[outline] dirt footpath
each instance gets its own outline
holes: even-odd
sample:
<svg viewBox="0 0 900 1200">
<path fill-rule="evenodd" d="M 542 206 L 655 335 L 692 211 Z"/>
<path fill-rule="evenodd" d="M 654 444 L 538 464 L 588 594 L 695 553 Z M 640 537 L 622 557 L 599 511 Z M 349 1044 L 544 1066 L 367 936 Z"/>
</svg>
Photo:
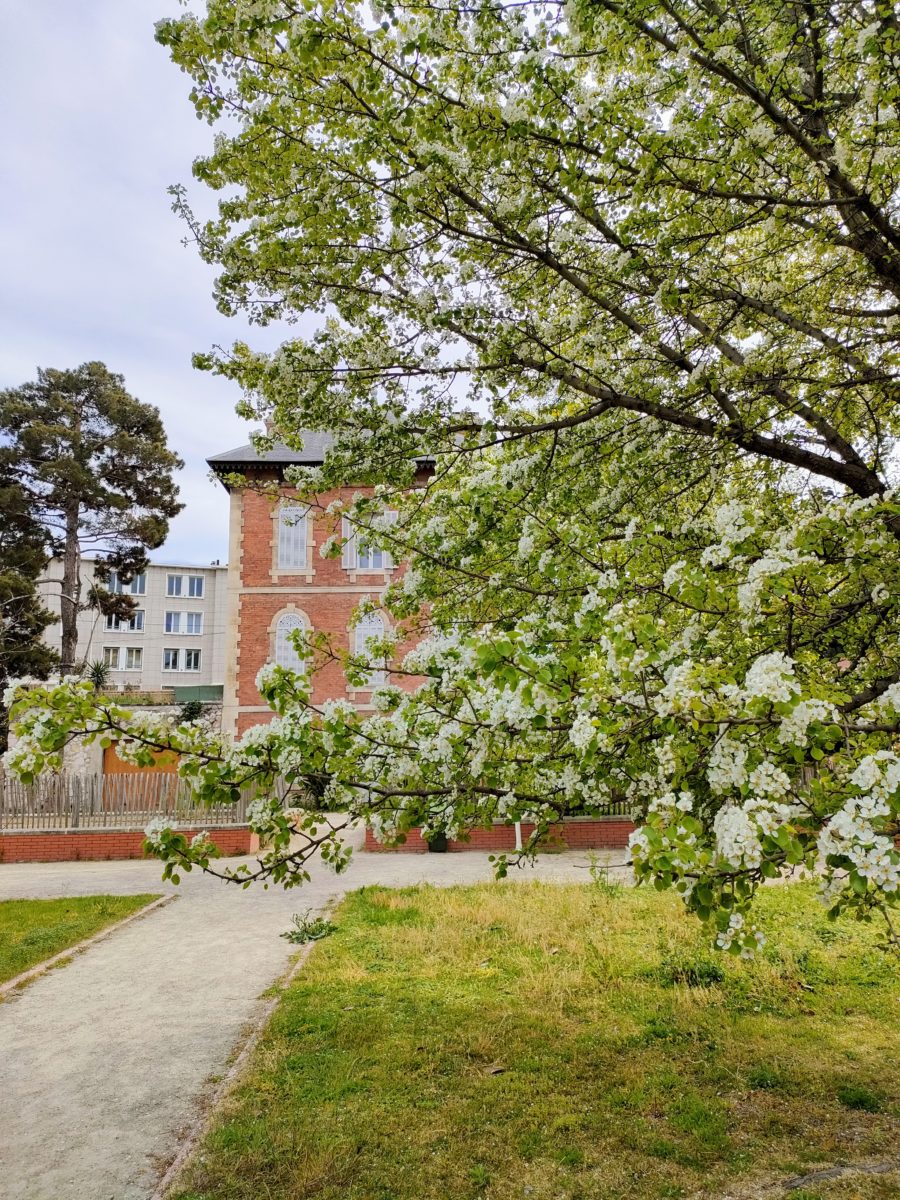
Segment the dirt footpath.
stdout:
<svg viewBox="0 0 900 1200">
<path fill-rule="evenodd" d="M 0 1004 L 0 1195 L 5 1200 L 146 1200 L 224 1068 L 262 1008 L 261 993 L 287 969 L 295 948 L 278 936 L 294 912 L 320 908 L 350 889 L 375 883 L 398 887 L 423 882 L 445 885 L 490 879 L 491 870 L 485 854 L 416 855 L 359 853 L 344 877 L 316 865 L 310 885 L 288 892 L 252 888 L 245 892 L 193 873 L 178 888 L 160 883 L 160 864 L 153 862 L 77 863 L 0 865 L 0 898 L 175 892 L 178 899 L 119 930 Z M 545 857 L 536 868 L 512 872 L 515 878 L 588 882 L 587 856 L 562 854 Z"/>
</svg>

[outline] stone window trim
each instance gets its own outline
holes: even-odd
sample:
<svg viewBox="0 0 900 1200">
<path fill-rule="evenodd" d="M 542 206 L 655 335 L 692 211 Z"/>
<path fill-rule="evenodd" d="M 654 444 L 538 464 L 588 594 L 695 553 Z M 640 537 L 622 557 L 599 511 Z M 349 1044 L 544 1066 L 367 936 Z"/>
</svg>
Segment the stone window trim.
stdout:
<svg viewBox="0 0 900 1200">
<path fill-rule="evenodd" d="M 315 574 L 315 552 L 316 548 L 315 525 L 312 506 L 306 504 L 306 561 L 305 568 L 284 568 L 279 566 L 279 533 L 282 507 L 304 508 L 304 503 L 295 497 L 286 495 L 281 497 L 277 503 L 272 506 L 271 519 L 271 578 L 276 582 L 282 579 L 303 579 L 308 583 L 314 582 Z"/>
<path fill-rule="evenodd" d="M 313 631 L 313 624 L 308 614 L 294 602 L 285 605 L 274 614 L 268 626 L 268 653 L 266 662 L 274 664 L 277 662 L 276 655 L 276 647 L 278 628 L 281 618 L 288 615 L 295 616 L 299 618 L 304 628 L 308 631 Z"/>
<path fill-rule="evenodd" d="M 369 684 L 361 686 L 352 686 L 348 683 L 345 689 L 351 701 L 355 703 L 358 708 L 371 708 L 370 702 L 371 694 L 374 689 L 390 682 L 391 671 L 388 665 L 383 670 L 383 679 L 378 679 Z M 357 653 L 356 646 L 356 636 L 357 626 L 349 624 L 347 628 L 349 645 L 352 653 Z M 386 613 L 381 609 L 377 610 L 382 622 L 384 635 L 390 634 L 394 628 Z M 361 700 L 357 701 L 358 696 Z"/>
</svg>

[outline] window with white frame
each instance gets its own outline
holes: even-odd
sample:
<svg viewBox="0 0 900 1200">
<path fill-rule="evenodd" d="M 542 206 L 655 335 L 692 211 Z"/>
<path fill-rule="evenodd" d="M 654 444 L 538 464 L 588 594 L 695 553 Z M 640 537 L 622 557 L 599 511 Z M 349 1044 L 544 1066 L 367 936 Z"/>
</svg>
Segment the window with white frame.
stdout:
<svg viewBox="0 0 900 1200">
<path fill-rule="evenodd" d="M 386 568 L 389 564 L 389 556 L 387 552 L 381 549 L 370 546 L 360 542 L 357 548 L 357 569 L 362 570 L 376 570 Z"/>
<path fill-rule="evenodd" d="M 116 671 L 119 667 L 119 661 L 120 647 L 116 646 L 104 646 L 102 653 L 103 655 L 102 660 L 105 666 Z"/>
<path fill-rule="evenodd" d="M 199 671 L 201 667 L 201 651 L 198 649 L 186 649 L 184 652 L 184 671 Z"/>
<path fill-rule="evenodd" d="M 277 665 L 302 673 L 306 671 L 306 661 L 296 649 L 294 635 L 298 630 L 306 629 L 306 623 L 298 613 L 283 613 L 277 620 L 275 631 L 274 657 Z"/>
<path fill-rule="evenodd" d="M 354 650 L 356 655 L 372 661 L 374 657 L 372 648 L 370 644 L 372 640 L 384 638 L 385 632 L 385 622 L 380 613 L 371 612 L 364 615 L 359 621 L 354 630 Z M 387 672 L 383 667 L 377 667 L 369 672 L 363 687 L 371 688 L 386 682 Z"/>
<path fill-rule="evenodd" d="M 128 617 L 121 617 L 111 614 L 106 617 L 105 629 L 109 631 L 124 632 L 144 632 L 145 610 L 137 609 Z"/>
<path fill-rule="evenodd" d="M 182 614 L 178 611 L 167 611 L 165 614 L 165 632 L 177 634 L 181 632 L 181 618 Z"/>
<path fill-rule="evenodd" d="M 204 577 L 201 575 L 189 575 L 187 578 L 187 593 L 190 598 L 202 598 L 204 594 Z"/>
<path fill-rule="evenodd" d="M 352 524 L 347 518 L 342 518 L 342 536 L 344 540 L 342 555 L 342 564 L 348 570 L 371 571 L 389 569 L 395 564 L 389 551 L 370 546 L 365 541 L 365 531 L 354 528 Z M 389 521 L 396 519 L 397 513 L 390 512 L 385 515 Z"/>
<path fill-rule="evenodd" d="M 163 671 L 179 671 L 180 650 L 176 648 L 165 648 L 163 651 Z"/>
<path fill-rule="evenodd" d="M 186 620 L 185 629 L 186 633 L 197 635 L 202 634 L 203 628 L 203 612 L 188 612 L 184 614 Z"/>
<path fill-rule="evenodd" d="M 121 579 L 118 572 L 112 570 L 107 583 L 107 590 L 116 594 L 128 593 L 134 595 L 144 595 L 146 591 L 146 575 L 142 573 L 136 575 L 127 583 Z"/>
<path fill-rule="evenodd" d="M 127 647 L 125 653 L 125 670 L 140 670 L 142 667 L 142 659 L 143 651 L 141 647 Z"/>
<path fill-rule="evenodd" d="M 277 562 L 279 570 L 306 570 L 308 555 L 307 536 L 309 507 L 289 502 L 281 502 L 278 512 L 278 539 Z"/>
<path fill-rule="evenodd" d="M 167 577 L 167 587 L 166 592 L 167 596 L 182 596 L 182 575 L 169 574 Z"/>
</svg>

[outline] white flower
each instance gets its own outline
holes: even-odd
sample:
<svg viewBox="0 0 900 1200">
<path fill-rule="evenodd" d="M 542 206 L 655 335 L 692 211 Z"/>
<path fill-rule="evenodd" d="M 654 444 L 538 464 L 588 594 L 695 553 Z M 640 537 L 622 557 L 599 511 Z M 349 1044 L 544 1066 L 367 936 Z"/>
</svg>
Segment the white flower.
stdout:
<svg viewBox="0 0 900 1200">
<path fill-rule="evenodd" d="M 720 809 L 714 820 L 714 831 L 717 854 L 723 863 L 735 869 L 746 867 L 755 868 L 761 864 L 762 852 L 756 827 L 743 807 L 729 804 Z"/>
<path fill-rule="evenodd" d="M 750 787 L 755 793 L 779 797 L 787 794 L 791 787 L 791 781 L 785 772 L 767 760 L 762 762 L 751 771 L 749 778 Z"/>
<path fill-rule="evenodd" d="M 807 732 L 810 725 L 814 722 L 824 723 L 838 720 L 838 713 L 832 704 L 818 699 L 799 700 L 789 714 L 782 719 L 778 734 L 779 743 L 804 747 L 807 743 Z"/>
<path fill-rule="evenodd" d="M 153 848 L 161 848 L 162 842 L 162 834 L 171 832 L 171 822 L 159 817 L 150 820 L 144 830 L 145 837 Z"/>
<path fill-rule="evenodd" d="M 724 736 L 715 743 L 710 754 L 707 767 L 707 777 L 712 791 L 717 794 L 722 794 L 730 790 L 740 788 L 747 780 L 746 762 L 747 758 L 747 749 L 743 744 L 728 736 Z"/>
<path fill-rule="evenodd" d="M 756 659 L 749 669 L 745 678 L 744 689 L 745 695 L 748 700 L 759 698 L 777 702 L 788 701 L 799 689 L 799 685 L 794 676 L 793 661 L 781 652 L 774 652 Z"/>
<path fill-rule="evenodd" d="M 589 713 L 580 713 L 574 720 L 569 731 L 569 740 L 576 749 L 583 750 L 589 745 L 597 732 L 594 724 L 594 720 Z"/>
</svg>

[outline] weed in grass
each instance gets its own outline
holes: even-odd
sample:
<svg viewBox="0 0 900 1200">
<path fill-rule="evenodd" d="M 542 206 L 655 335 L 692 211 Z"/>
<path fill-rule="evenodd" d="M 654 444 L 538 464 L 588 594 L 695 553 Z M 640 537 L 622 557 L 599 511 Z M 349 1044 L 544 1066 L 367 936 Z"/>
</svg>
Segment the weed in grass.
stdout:
<svg viewBox="0 0 900 1200">
<path fill-rule="evenodd" d="M 486 1189 L 490 1184 L 491 1180 L 490 1173 L 484 1165 L 480 1163 L 473 1163 L 469 1170 L 469 1175 L 470 1181 L 475 1188 L 480 1191 Z"/>
<path fill-rule="evenodd" d="M 775 1070 L 763 1064 L 752 1069 L 748 1075 L 748 1085 L 755 1090 L 776 1090 L 782 1086 L 782 1076 Z"/>
<path fill-rule="evenodd" d="M 621 880 L 610 873 L 610 867 L 601 863 L 597 855 L 592 852 L 589 856 L 589 874 L 597 890 L 602 894 L 611 898 L 617 898 L 624 891 L 624 886 Z"/>
<path fill-rule="evenodd" d="M 322 916 L 312 916 L 312 910 L 308 910 L 303 914 L 292 914 L 292 927 L 280 935 L 293 944 L 301 945 L 322 939 L 335 931 L 336 926 L 326 918 Z"/>
<path fill-rule="evenodd" d="M 579 1167 L 585 1163 L 585 1156 L 582 1150 L 576 1147 L 564 1147 L 554 1151 L 553 1156 L 560 1165 L 567 1167 Z"/>
<path fill-rule="evenodd" d="M 879 1113 L 883 1107 L 881 1098 L 870 1089 L 864 1086 L 852 1084 L 840 1084 L 837 1089 L 837 1097 L 840 1103 L 850 1109 L 872 1113 Z"/>
<path fill-rule="evenodd" d="M 657 975 L 663 986 L 683 985 L 690 987 L 709 987 L 721 983 L 725 977 L 721 962 L 709 953 L 692 953 L 673 948 L 663 953 L 660 959 Z"/>
</svg>

